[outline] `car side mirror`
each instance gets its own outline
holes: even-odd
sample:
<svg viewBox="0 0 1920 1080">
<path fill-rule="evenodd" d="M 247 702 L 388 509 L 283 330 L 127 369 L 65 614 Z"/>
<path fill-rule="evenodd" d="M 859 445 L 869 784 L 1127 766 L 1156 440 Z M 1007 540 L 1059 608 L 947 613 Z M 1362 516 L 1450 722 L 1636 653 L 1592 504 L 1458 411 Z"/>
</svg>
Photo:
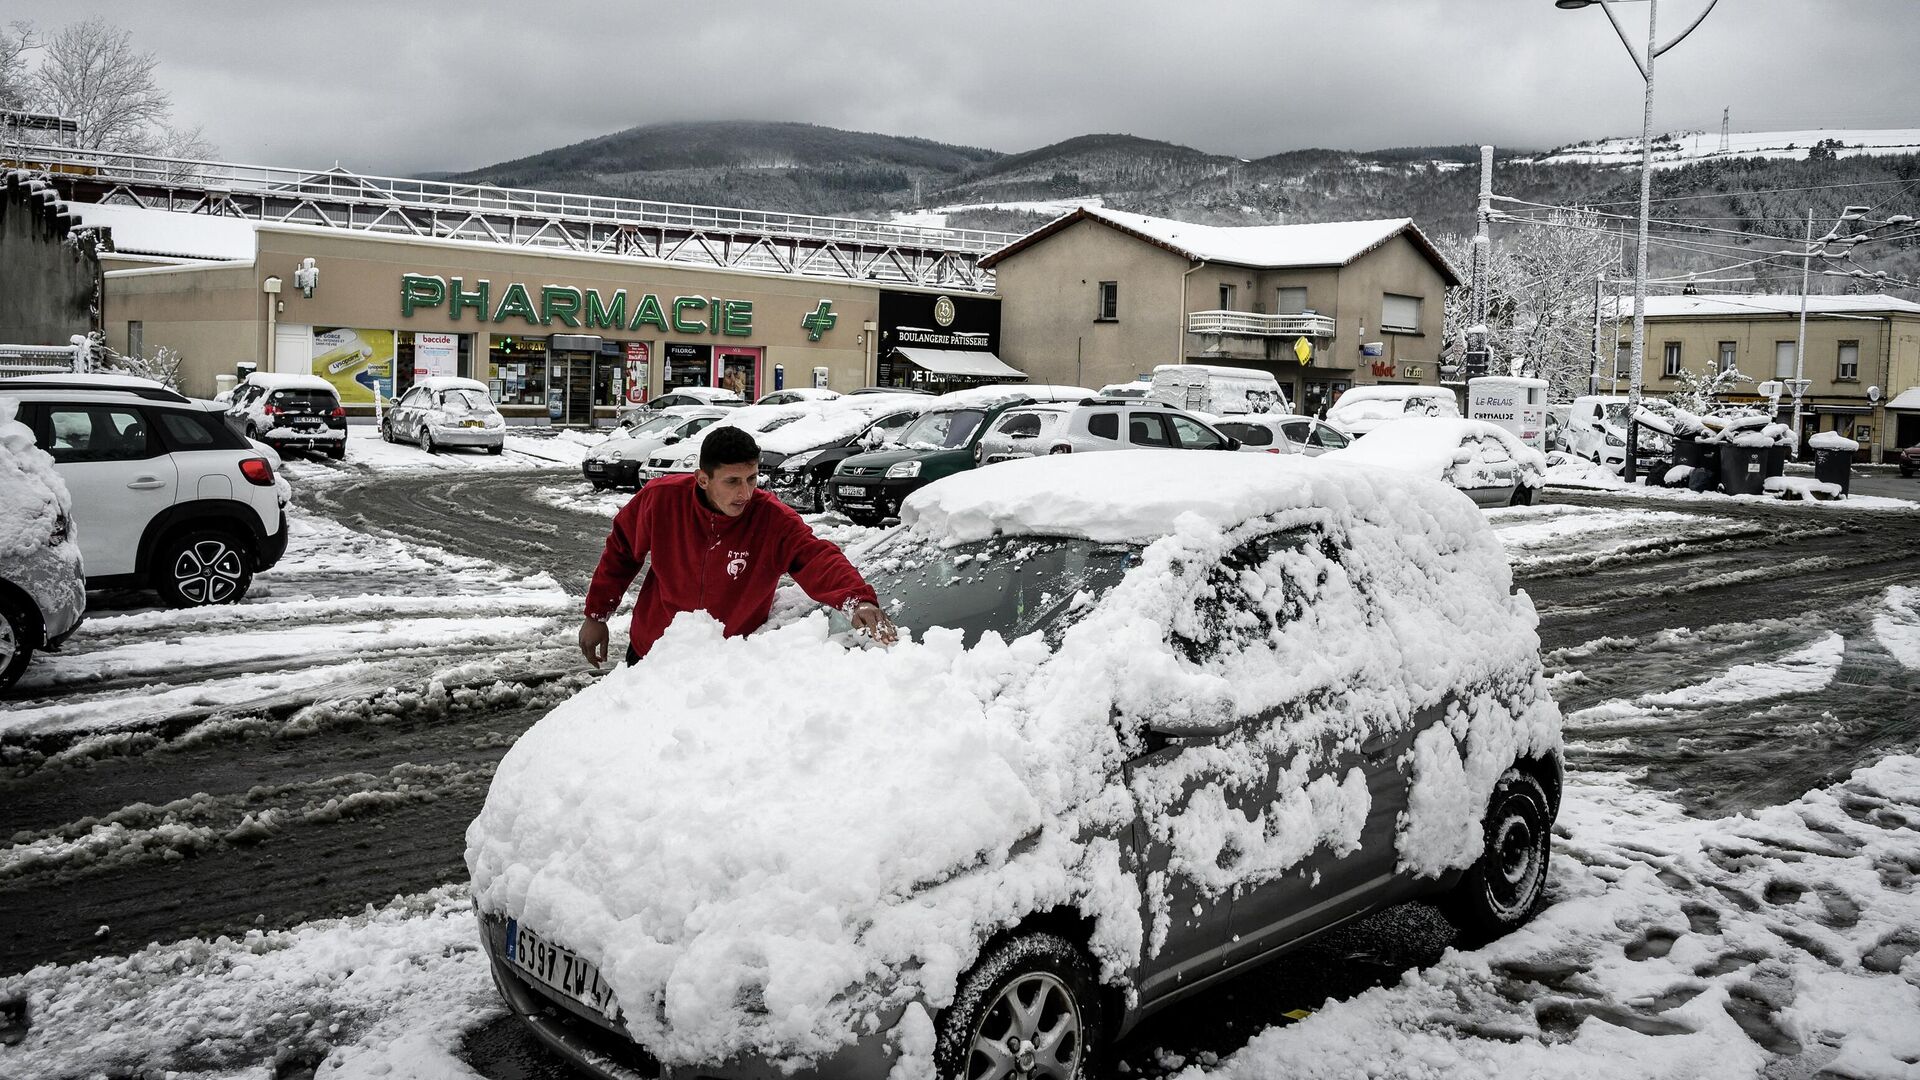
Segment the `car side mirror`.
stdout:
<svg viewBox="0 0 1920 1080">
<path fill-rule="evenodd" d="M 1231 437 L 1227 437 L 1223 449 L 1230 451 L 1239 451 L 1243 445 L 1237 438 Z"/>
<path fill-rule="evenodd" d="M 668 435 L 663 440 L 662 445 L 670 445 L 681 441 L 681 436 L 677 435 Z"/>
</svg>

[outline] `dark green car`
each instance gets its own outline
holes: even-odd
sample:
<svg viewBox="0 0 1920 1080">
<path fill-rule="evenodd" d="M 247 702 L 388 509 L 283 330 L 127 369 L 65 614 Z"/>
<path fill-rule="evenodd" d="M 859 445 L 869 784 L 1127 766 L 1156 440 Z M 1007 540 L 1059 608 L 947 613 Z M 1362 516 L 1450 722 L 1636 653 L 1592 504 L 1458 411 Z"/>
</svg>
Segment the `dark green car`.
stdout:
<svg viewBox="0 0 1920 1080">
<path fill-rule="evenodd" d="M 1080 387 L 1041 385 L 978 387 L 945 395 L 902 432 L 893 448 L 848 457 L 840 462 L 827 486 L 829 500 L 854 523 L 871 526 L 897 514 L 902 501 L 914 491 L 935 480 L 979 465 L 978 443 L 993 421 L 1008 409 L 1041 402 L 1076 401 L 1095 396 L 1095 391 Z"/>
</svg>

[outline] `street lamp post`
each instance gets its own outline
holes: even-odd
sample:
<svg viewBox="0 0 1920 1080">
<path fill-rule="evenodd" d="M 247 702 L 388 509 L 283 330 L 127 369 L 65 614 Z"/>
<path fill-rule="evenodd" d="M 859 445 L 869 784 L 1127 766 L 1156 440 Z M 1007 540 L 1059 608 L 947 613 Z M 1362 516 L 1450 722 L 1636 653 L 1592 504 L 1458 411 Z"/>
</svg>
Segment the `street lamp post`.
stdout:
<svg viewBox="0 0 1920 1080">
<path fill-rule="evenodd" d="M 1657 43 L 1656 26 L 1658 0 L 1643 0 L 1648 6 L 1648 33 L 1644 59 L 1629 39 L 1613 10 L 1614 4 L 1641 0 L 1555 0 L 1557 8 L 1571 10 L 1581 9 L 1598 3 L 1641 74 L 1645 85 L 1641 150 L 1640 196 L 1634 282 L 1629 407 L 1630 418 L 1639 409 L 1644 389 L 1645 305 L 1651 182 L 1651 134 L 1654 93 L 1654 65 L 1656 58 L 1672 48 L 1697 28 L 1718 1 L 1709 0 L 1706 6 L 1683 31 L 1663 45 Z M 1637 477 L 1637 424 L 1630 422 L 1628 442 L 1623 470 L 1628 484 Z"/>
</svg>

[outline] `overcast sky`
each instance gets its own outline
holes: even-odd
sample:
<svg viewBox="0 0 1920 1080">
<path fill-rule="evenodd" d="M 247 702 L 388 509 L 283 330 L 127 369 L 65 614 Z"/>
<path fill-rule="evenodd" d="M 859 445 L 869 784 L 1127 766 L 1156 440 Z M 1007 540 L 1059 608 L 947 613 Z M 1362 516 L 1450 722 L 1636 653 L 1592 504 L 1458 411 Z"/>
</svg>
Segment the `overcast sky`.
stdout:
<svg viewBox="0 0 1920 1080">
<path fill-rule="evenodd" d="M 987 0 L 751 0 L 693 5 L 543 0 L 539 3 L 343 1 L 301 5 L 232 0 L 8 0 L 6 19 L 27 18 L 43 35 L 96 13 L 134 32 L 137 46 L 156 54 L 179 121 L 200 124 L 226 160 L 297 166 L 339 164 L 370 173 L 472 168 L 651 122 L 712 119 L 793 120 L 1019 152 L 1086 132 L 1123 132 L 1250 158 L 1301 147 L 1364 148 L 1465 142 L 1537 148 L 1639 129 L 1642 83 L 1599 7 L 1562 12 L 1549 0 Z M 1656 131 L 1718 127 L 1722 106 L 1731 106 L 1733 130 L 1920 126 L 1920 0 L 1722 0 L 1696 32 L 1657 63 Z M 1661 27 L 1680 30 L 1707 0 L 1664 0 Z M 1643 41 L 1647 3 L 1616 3 L 1630 32 Z"/>
</svg>

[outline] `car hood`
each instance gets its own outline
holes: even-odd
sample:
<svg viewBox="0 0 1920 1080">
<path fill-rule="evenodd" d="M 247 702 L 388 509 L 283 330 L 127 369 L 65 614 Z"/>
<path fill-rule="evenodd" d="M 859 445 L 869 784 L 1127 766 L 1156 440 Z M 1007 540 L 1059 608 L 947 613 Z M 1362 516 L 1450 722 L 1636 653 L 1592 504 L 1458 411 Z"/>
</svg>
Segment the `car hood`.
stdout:
<svg viewBox="0 0 1920 1080">
<path fill-rule="evenodd" d="M 1066 806 L 1101 788 L 1117 753 L 1104 709 L 1084 709 L 1079 731 L 1106 742 L 1106 751 L 1039 734 L 1007 692 L 1046 667 L 1047 647 L 1037 637 L 1008 646 L 994 639 L 963 651 L 957 632 L 939 630 L 886 650 L 838 645 L 819 614 L 747 638 L 725 639 L 710 617 L 682 615 L 639 665 L 621 667 L 535 724 L 501 761 L 482 812 L 469 829 L 467 858 L 480 908 L 513 915 L 599 964 L 633 1036 L 666 1061 L 715 1061 L 743 1051 L 799 1060 L 829 1053 L 858 1031 L 862 1016 L 950 986 L 982 936 L 1038 896 L 1068 902 L 1076 829 L 1042 830 Z M 1115 882 L 1131 879 L 1110 859 Z"/>
<path fill-rule="evenodd" d="M 965 453 L 965 447 L 934 450 L 899 448 L 862 452 L 843 459 L 841 468 L 861 467 L 884 469 L 899 462 L 917 460 L 944 453 Z"/>
</svg>

